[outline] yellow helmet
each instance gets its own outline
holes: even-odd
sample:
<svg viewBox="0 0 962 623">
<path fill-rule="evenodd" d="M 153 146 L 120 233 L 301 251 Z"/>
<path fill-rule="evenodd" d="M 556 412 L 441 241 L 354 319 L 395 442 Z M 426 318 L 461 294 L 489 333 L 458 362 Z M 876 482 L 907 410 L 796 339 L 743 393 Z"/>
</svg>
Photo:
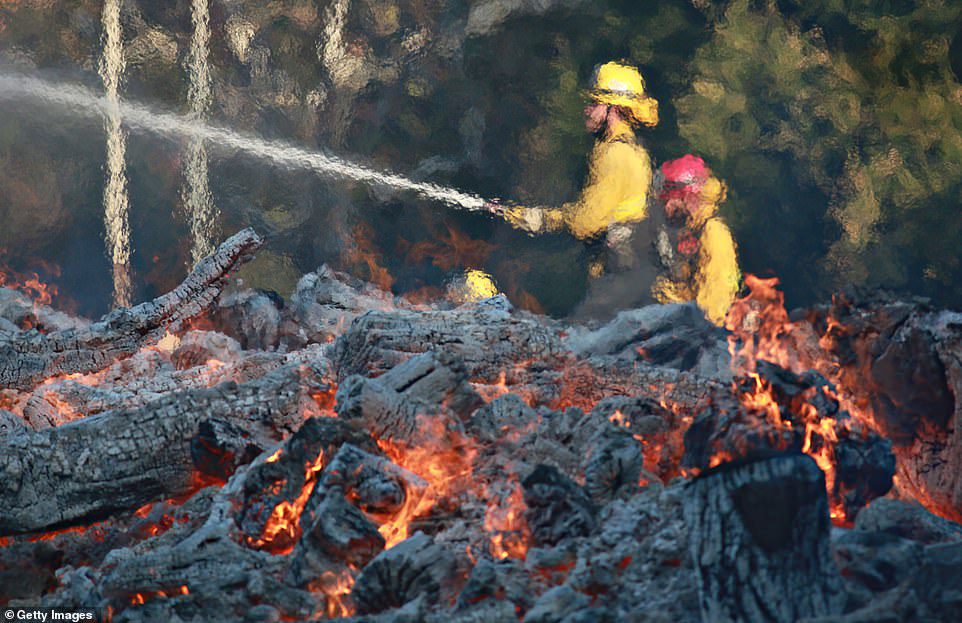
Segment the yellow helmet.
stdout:
<svg viewBox="0 0 962 623">
<path fill-rule="evenodd" d="M 603 104 L 623 107 L 630 110 L 635 121 L 652 127 L 658 123 L 658 104 L 656 100 L 648 96 L 645 92 L 645 82 L 639 71 L 633 67 L 614 62 L 609 62 L 596 68 L 593 80 L 591 96 L 596 102 Z"/>
<path fill-rule="evenodd" d="M 491 275 L 481 270 L 475 269 L 469 269 L 452 281 L 448 287 L 448 296 L 458 304 L 481 301 L 500 294 Z"/>
</svg>

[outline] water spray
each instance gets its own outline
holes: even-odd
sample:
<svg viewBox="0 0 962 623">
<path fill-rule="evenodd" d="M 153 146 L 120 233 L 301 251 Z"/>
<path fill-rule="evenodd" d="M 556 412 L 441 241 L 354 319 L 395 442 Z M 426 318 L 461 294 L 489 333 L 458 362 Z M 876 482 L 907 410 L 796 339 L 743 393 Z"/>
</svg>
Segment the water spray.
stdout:
<svg viewBox="0 0 962 623">
<path fill-rule="evenodd" d="M 85 87 L 69 84 L 52 82 L 22 74 L 0 73 L 0 100 L 38 99 L 48 104 L 56 105 L 73 114 L 84 116 L 99 117 L 112 110 L 119 111 L 126 127 L 167 137 L 204 141 L 208 146 L 235 150 L 282 167 L 312 171 L 321 175 L 337 178 L 342 178 L 413 193 L 452 207 L 472 211 L 491 210 L 489 202 L 477 195 L 427 182 L 418 182 L 389 171 L 379 170 L 319 151 L 310 150 L 285 141 L 269 140 L 171 113 L 158 111 L 145 105 L 128 101 L 112 101 Z"/>
</svg>

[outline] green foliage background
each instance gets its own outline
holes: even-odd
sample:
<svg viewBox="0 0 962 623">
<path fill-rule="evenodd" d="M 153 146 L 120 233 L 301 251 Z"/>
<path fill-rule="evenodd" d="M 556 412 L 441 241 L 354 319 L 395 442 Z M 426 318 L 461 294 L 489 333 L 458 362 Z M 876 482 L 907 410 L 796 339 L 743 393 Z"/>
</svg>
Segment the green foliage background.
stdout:
<svg viewBox="0 0 962 623">
<path fill-rule="evenodd" d="M 781 277 L 791 306 L 823 301 L 843 284 L 855 283 L 926 295 L 947 306 L 962 308 L 962 2 L 953 0 L 586 0 L 573 8 L 509 19 L 492 33 L 467 38 L 455 54 L 426 53 L 392 79 L 369 84 L 343 117 L 319 120 L 309 109 L 251 109 L 243 124 L 260 133 L 337 150 L 398 171 L 413 171 L 434 157 L 444 161 L 429 179 L 524 203 L 554 205 L 573 199 L 582 183 L 592 139 L 582 126 L 586 84 L 596 64 L 618 58 L 639 66 L 661 107 L 661 124 L 639 133 L 657 163 L 691 152 L 702 156 L 731 189 L 722 211 L 736 235 L 744 271 Z M 585 292 L 583 245 L 558 238 L 534 241 L 482 216 L 453 214 L 407 198 L 386 198 L 324 182 L 289 178 L 229 161 L 214 164 L 215 192 L 231 228 L 242 225 L 247 203 L 299 225 L 280 229 L 275 244 L 307 271 L 328 260 L 354 218 L 375 223 L 375 241 L 401 287 L 415 288 L 444 278 L 408 264 L 398 239 L 409 246 L 453 227 L 496 247 L 485 268 L 537 298 L 547 311 L 564 314 Z M 91 68 L 98 52 L 98 1 L 60 0 L 50 12 L 29 5 L 0 13 L 8 25 L 0 37 L 2 50 L 28 50 L 38 68 Z M 61 207 L 64 218 L 81 219 L 93 233 L 99 226 L 101 148 L 89 149 L 89 162 L 42 147 L 49 130 L 27 137 L 18 117 L 0 118 L 0 156 L 14 189 L 36 187 L 29 163 L 62 159 L 81 171 L 36 201 Z M 263 28 L 257 41 L 271 50 L 270 65 L 284 72 L 299 98 L 326 79 L 316 53 L 318 25 L 278 18 Z M 401 14 L 398 35 L 377 36 L 356 11 L 347 27 L 377 47 L 397 47 L 400 33 L 437 22 L 453 29 L 467 17 L 471 2 L 392 0 Z M 145 142 L 133 159 L 132 190 L 139 179 L 150 180 L 135 205 L 177 196 L 177 156 Z M 179 67 L 154 64 L 129 68 L 128 94 L 177 110 L 183 103 L 185 89 Z M 214 37 L 212 59 L 218 84 L 256 104 L 271 99 L 251 82 L 250 69 L 231 57 L 222 37 Z M 188 4 L 139 2 L 144 20 L 184 42 L 189 34 Z M 151 222 L 171 210 L 137 210 L 134 231 L 171 231 L 167 238 L 142 235 L 143 258 L 183 237 L 183 225 Z M 26 224 L 1 242 L 24 241 Z M 37 234 L 34 238 L 59 245 L 57 237 Z M 220 33 L 222 16 L 214 12 L 213 30 Z M 360 0 L 358 6 L 380 7 L 383 3 Z M 9 200 L 8 212 L 28 203 Z M 482 141 L 469 149 L 471 131 Z M 333 225 L 330 213 L 347 215 Z"/>
<path fill-rule="evenodd" d="M 689 151 L 702 155 L 732 189 L 724 212 L 737 235 L 746 271 L 780 276 L 794 305 L 822 300 L 848 282 L 911 291 L 957 307 L 962 303 L 962 89 L 958 78 L 962 62 L 962 3 L 945 0 L 797 0 L 767 1 L 735 0 L 713 3 L 665 2 L 609 2 L 594 8 L 594 19 L 581 21 L 586 32 L 559 27 L 554 57 L 547 62 L 554 85 L 539 97 L 545 114 L 522 141 L 518 185 L 524 198 L 551 201 L 572 191 L 585 155 L 579 114 L 581 90 L 594 62 L 604 58 L 623 58 L 641 67 L 663 110 L 663 122 L 655 132 L 642 132 L 658 161 Z M 564 154 L 552 168 L 545 154 Z"/>
</svg>

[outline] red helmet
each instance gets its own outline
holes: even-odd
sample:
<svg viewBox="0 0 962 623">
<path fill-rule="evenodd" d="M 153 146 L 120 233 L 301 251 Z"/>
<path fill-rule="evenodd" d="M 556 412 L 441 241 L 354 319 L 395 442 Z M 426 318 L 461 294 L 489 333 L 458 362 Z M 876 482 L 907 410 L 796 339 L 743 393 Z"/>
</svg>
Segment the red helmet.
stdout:
<svg viewBox="0 0 962 623">
<path fill-rule="evenodd" d="M 680 158 L 663 163 L 661 169 L 664 179 L 664 187 L 661 193 L 662 201 L 673 199 L 684 199 L 698 194 L 711 174 L 702 157 L 688 154 Z"/>
</svg>

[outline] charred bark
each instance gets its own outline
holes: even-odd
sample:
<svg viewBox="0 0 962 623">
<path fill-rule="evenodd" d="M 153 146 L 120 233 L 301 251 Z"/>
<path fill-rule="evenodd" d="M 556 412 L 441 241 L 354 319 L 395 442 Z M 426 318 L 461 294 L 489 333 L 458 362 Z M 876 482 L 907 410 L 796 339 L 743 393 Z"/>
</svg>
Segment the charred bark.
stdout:
<svg viewBox="0 0 962 623">
<path fill-rule="evenodd" d="M 289 365 L 247 384 L 226 383 L 214 388 L 176 393 L 138 409 L 110 411 L 65 426 L 34 432 L 24 432 L 2 439 L 0 450 L 0 535 L 34 531 L 97 519 L 119 510 L 135 508 L 156 498 L 182 495 L 196 489 L 196 473 L 222 478 L 239 465 L 294 432 L 306 416 L 318 409 L 311 395 L 329 391 L 327 360 L 316 359 L 311 366 Z"/>
<path fill-rule="evenodd" d="M 447 311 L 416 312 L 400 310 L 392 312 L 370 312 L 358 318 L 344 335 L 339 338 L 336 346 L 335 363 L 341 379 L 354 374 L 374 376 L 387 371 L 416 354 L 437 350 L 454 354 L 463 361 L 468 375 L 474 381 L 497 382 L 500 374 L 536 375 L 540 370 L 560 368 L 565 351 L 558 337 L 558 329 L 543 320 L 523 314 L 514 314 L 493 305 L 480 305 Z"/>
<path fill-rule="evenodd" d="M 698 582 L 702 615 L 706 621 L 777 621 L 792 622 L 807 617 L 822 616 L 840 612 L 844 602 L 840 576 L 829 552 L 829 515 L 823 474 L 814 461 L 803 455 L 787 455 L 743 464 L 728 464 L 693 481 L 689 486 L 683 509 L 689 529 L 689 547 Z"/>
<path fill-rule="evenodd" d="M 962 355 L 962 314 L 955 312 L 934 312 L 921 303 L 894 300 L 882 293 L 869 297 L 848 293 L 837 298 L 832 306 L 811 313 L 809 319 L 841 366 L 840 383 L 859 404 L 867 405 L 872 422 L 892 442 L 897 459 L 900 486 L 931 510 L 949 519 L 962 522 Z"/>
<path fill-rule="evenodd" d="M 430 604 L 436 603 L 447 593 L 451 592 L 455 560 L 445 548 L 423 533 L 417 533 L 393 548 L 381 553 L 367 565 L 359 576 L 351 594 L 359 614 L 371 614 L 402 606 L 420 597 Z"/>
<path fill-rule="evenodd" d="M 407 360 L 383 375 L 374 379 L 352 376 L 343 381 L 338 390 L 335 409 L 341 418 L 358 422 L 376 438 L 397 441 L 410 445 L 419 445 L 431 437 L 432 431 L 426 429 L 423 415 L 440 417 L 445 427 L 457 430 L 483 402 L 467 381 L 468 374 L 461 360 L 445 352 L 428 352 Z"/>
<path fill-rule="evenodd" d="M 94 371 L 104 368 L 117 359 L 129 356 L 143 347 L 159 340 L 167 330 L 176 331 L 206 310 L 220 293 L 230 273 L 249 258 L 262 244 L 261 239 L 249 228 L 230 237 L 210 256 L 201 261 L 181 284 L 172 291 L 154 300 L 129 308 L 116 309 L 97 322 L 85 327 L 67 329 L 44 334 L 37 331 L 17 332 L 0 332 L 0 388 L 27 390 L 56 375 Z"/>
</svg>

